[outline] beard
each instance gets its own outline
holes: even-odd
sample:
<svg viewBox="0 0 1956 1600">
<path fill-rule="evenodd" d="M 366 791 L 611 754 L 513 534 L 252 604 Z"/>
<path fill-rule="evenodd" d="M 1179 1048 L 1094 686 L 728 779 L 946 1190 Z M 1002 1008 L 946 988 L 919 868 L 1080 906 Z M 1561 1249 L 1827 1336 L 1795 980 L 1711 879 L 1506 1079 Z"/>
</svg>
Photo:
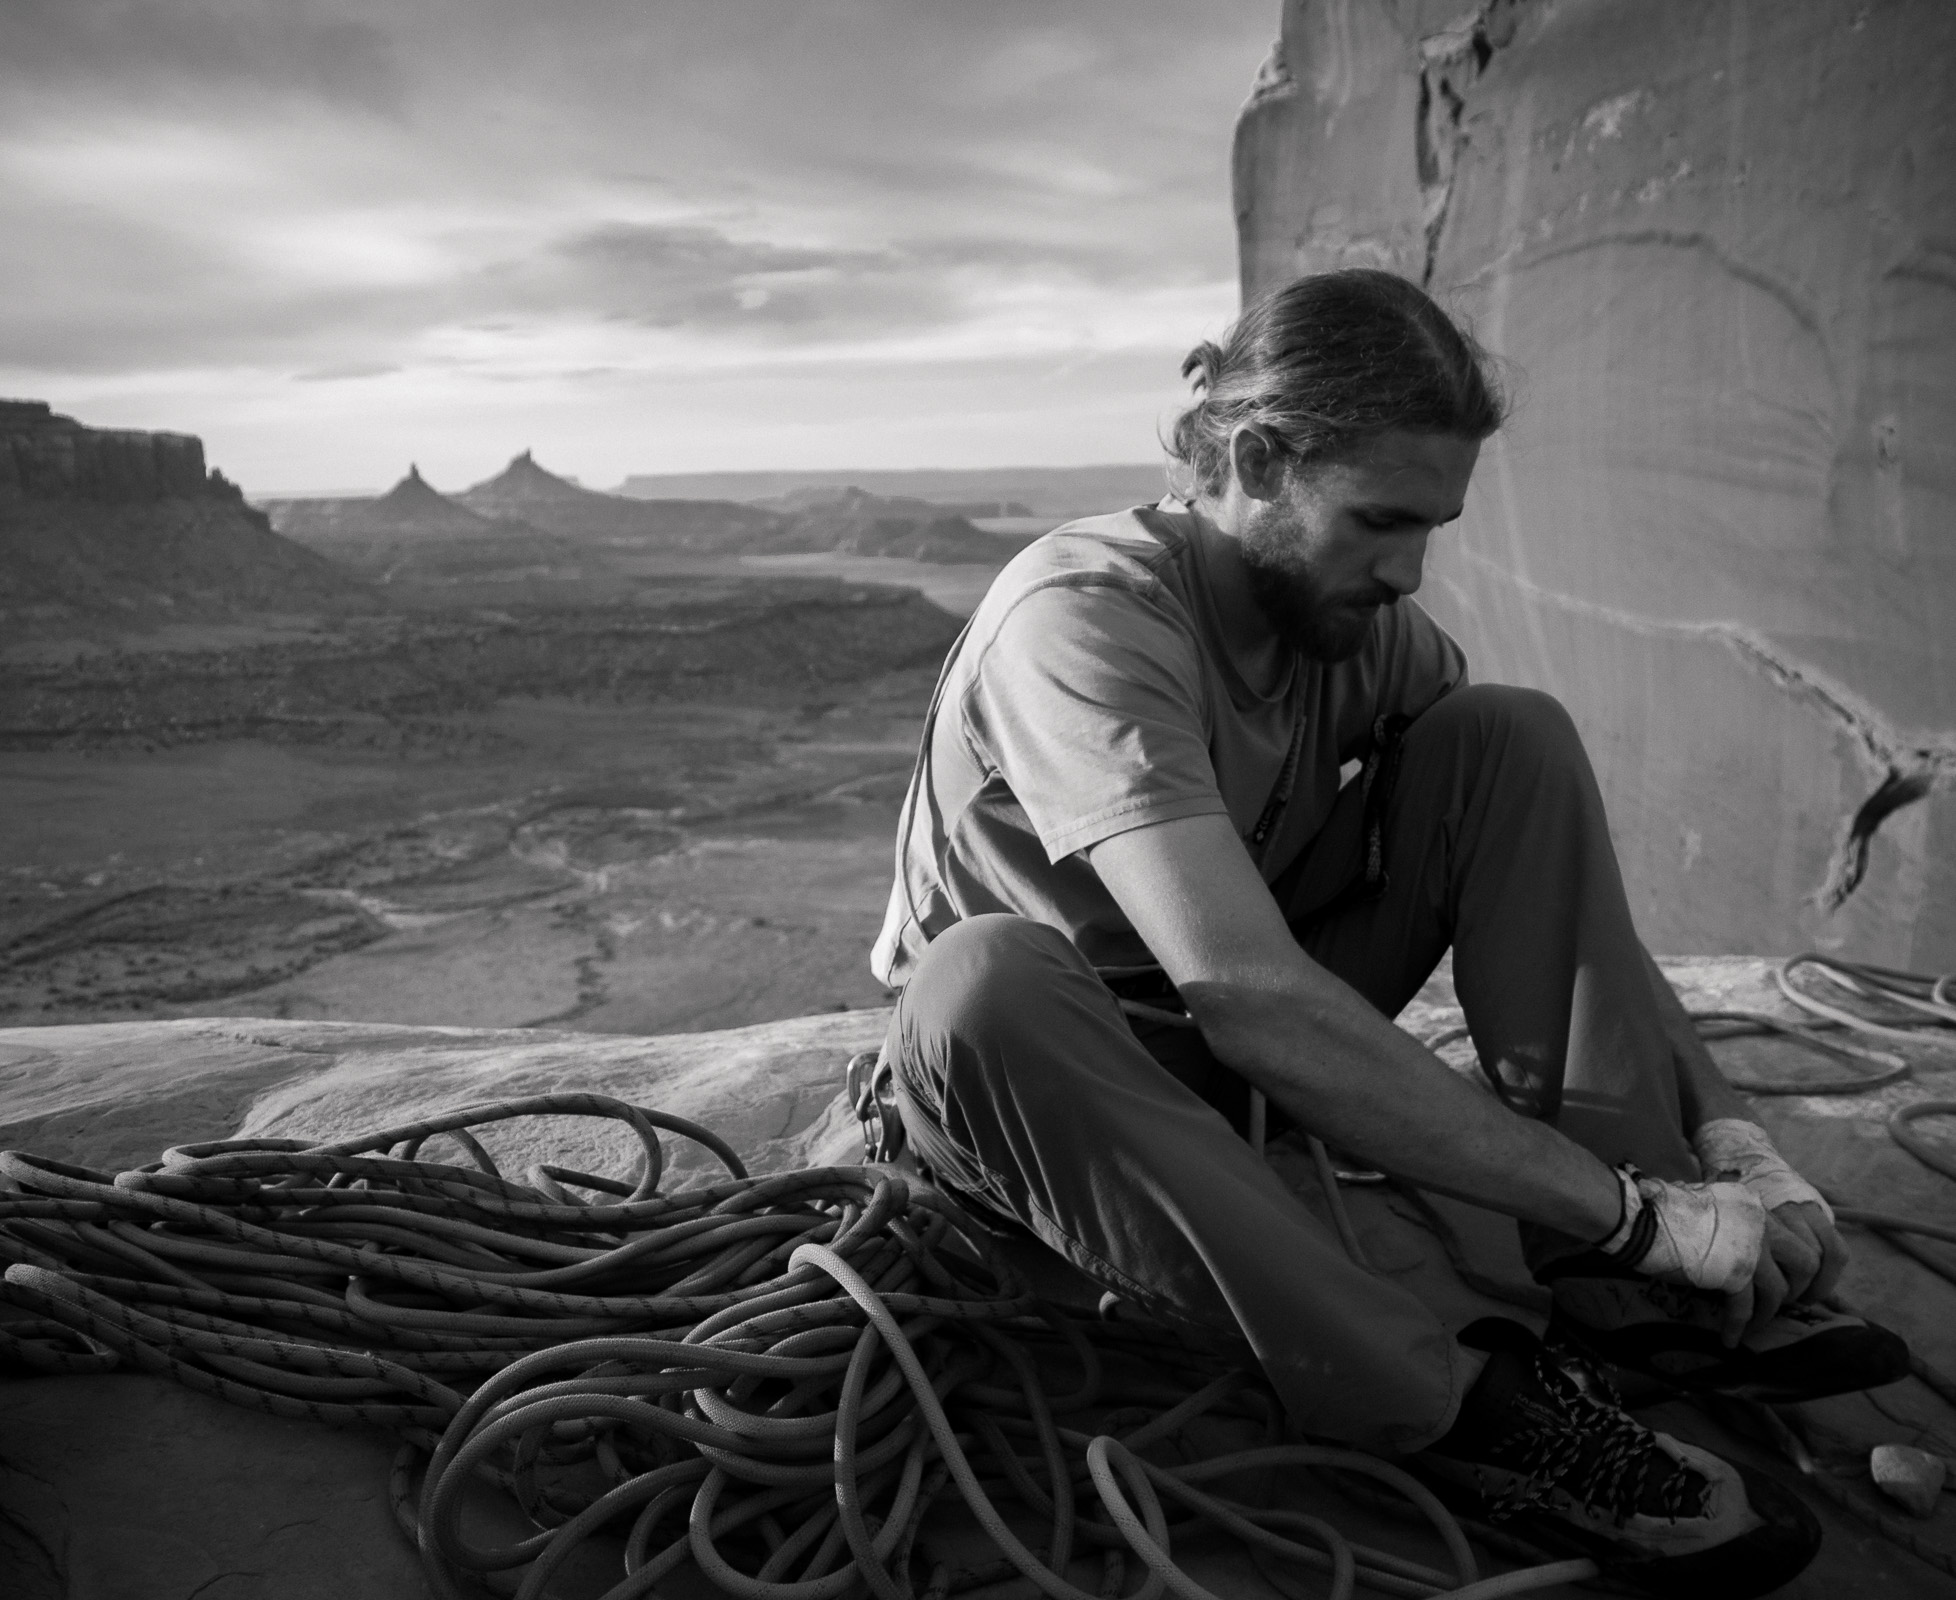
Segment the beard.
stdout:
<svg viewBox="0 0 1956 1600">
<path fill-rule="evenodd" d="M 1267 526 L 1253 527 L 1238 544 L 1252 598 L 1281 642 L 1307 659 L 1328 663 L 1344 660 L 1359 652 L 1370 634 L 1380 607 L 1397 601 L 1397 592 L 1379 583 L 1337 595 L 1327 591 L 1290 534 Z"/>
</svg>

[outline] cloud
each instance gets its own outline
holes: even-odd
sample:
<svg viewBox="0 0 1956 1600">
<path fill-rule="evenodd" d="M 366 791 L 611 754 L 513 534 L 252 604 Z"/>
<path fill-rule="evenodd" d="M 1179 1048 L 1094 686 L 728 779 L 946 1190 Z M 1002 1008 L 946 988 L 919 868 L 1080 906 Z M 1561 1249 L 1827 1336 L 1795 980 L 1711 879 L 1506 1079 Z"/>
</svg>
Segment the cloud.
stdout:
<svg viewBox="0 0 1956 1600">
<path fill-rule="evenodd" d="M 340 382 L 384 376 L 401 370 L 398 366 L 379 362 L 350 362 L 316 368 L 294 374 L 298 382 Z"/>
<path fill-rule="evenodd" d="M 116 94 L 191 86 L 247 87 L 270 94 L 292 93 L 398 116 L 406 103 L 406 78 L 382 27 L 333 14 L 337 8 L 294 0 L 265 4 L 139 0 L 9 0 L 0 11 L 0 83 L 43 93 L 64 87 L 94 88 Z"/>
<path fill-rule="evenodd" d="M 833 336 L 859 328 L 872 304 L 887 316 L 901 308 L 913 319 L 946 310 L 943 299 L 895 251 L 821 248 L 739 239 L 703 224 L 636 224 L 612 222 L 565 241 L 554 251 L 560 303 L 571 284 L 582 291 L 597 314 L 658 327 L 803 330 Z"/>
<path fill-rule="evenodd" d="M 989 0 L 985 6 L 918 5 L 912 0 L 591 0 L 550 8 L 525 0 L 0 0 L 0 388 L 115 406 L 167 393 L 187 408 L 165 424 L 207 432 L 213 458 L 258 476 L 214 430 L 237 428 L 230 393 L 256 396 L 256 415 L 289 417 L 323 461 L 306 479 L 349 481 L 323 457 L 358 435 L 334 397 L 357 395 L 379 438 L 409 438 L 444 415 L 558 414 L 574 390 L 643 409 L 677 404 L 661 372 L 770 375 L 806 396 L 824 373 L 961 363 L 977 386 L 924 384 L 918 403 L 958 405 L 959 416 L 905 419 L 905 438 L 959 437 L 960 416 L 985 415 L 1001 440 L 1027 385 L 1068 363 L 1092 379 L 1099 355 L 1151 347 L 1171 384 L 1173 359 L 1225 309 L 1235 266 L 1227 161 L 1232 118 L 1278 19 L 1270 0 Z M 646 410 L 642 432 L 660 437 L 713 422 Z M 248 448 L 274 458 L 262 429 L 250 428 Z M 1154 418 L 1135 413 L 1144 453 Z"/>
</svg>

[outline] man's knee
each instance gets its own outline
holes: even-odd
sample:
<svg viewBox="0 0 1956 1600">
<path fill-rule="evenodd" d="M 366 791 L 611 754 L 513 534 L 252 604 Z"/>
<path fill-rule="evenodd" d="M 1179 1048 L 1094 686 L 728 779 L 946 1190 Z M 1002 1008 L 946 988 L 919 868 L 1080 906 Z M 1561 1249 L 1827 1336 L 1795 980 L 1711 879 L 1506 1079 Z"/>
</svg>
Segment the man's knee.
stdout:
<svg viewBox="0 0 1956 1600">
<path fill-rule="evenodd" d="M 1453 742 L 1462 761 L 1493 760 L 1497 769 L 1525 782 L 1553 781 L 1565 775 L 1586 786 L 1591 783 L 1588 755 L 1572 718 L 1559 700 L 1543 691 L 1507 685 L 1467 685 L 1446 695 L 1414 723 L 1408 737 Z"/>
<path fill-rule="evenodd" d="M 1091 968 L 1063 933 L 1044 923 L 1012 914 L 994 913 L 965 918 L 932 940 L 902 994 L 899 1009 L 911 1029 L 965 1038 L 998 1032 L 1013 1016 L 1035 1008 L 1039 996 L 1081 974 L 1097 983 Z"/>
<path fill-rule="evenodd" d="M 1503 684 L 1471 684 L 1452 691 L 1434 705 L 1425 717 L 1441 722 L 1463 719 L 1491 732 L 1519 737 L 1531 743 L 1580 746 L 1580 738 L 1570 714 L 1558 699 L 1544 691 Z"/>
</svg>

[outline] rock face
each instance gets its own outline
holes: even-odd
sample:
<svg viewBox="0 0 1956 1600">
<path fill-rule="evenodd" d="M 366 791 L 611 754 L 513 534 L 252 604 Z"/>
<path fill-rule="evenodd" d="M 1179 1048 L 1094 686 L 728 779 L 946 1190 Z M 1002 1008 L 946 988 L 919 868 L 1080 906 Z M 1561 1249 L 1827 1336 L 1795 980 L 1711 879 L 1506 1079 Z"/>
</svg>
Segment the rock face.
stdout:
<svg viewBox="0 0 1956 1600">
<path fill-rule="evenodd" d="M 1815 942 L 1918 968 L 1956 963 L 1956 255 L 1956 128 L 1947 91 L 1956 69 L 1956 10 L 1929 0 L 1866 5 L 1803 0 L 1762 8 L 1733 0 L 1495 0 L 1465 14 L 1455 0 L 1287 0 L 1280 37 L 1238 124 L 1235 177 L 1245 293 L 1340 264 L 1378 264 L 1427 284 L 1512 365 L 1519 404 L 1508 430 L 1487 447 L 1464 521 L 1436 537 L 1423 601 L 1458 635 L 1481 676 L 1555 691 L 1574 711 L 1599 769 L 1639 920 L 1658 947 L 1765 951 Z"/>
<path fill-rule="evenodd" d="M 165 621 L 229 617 L 246 612 L 301 613 L 368 609 L 375 603 L 364 586 L 320 557 L 280 537 L 219 472 L 206 471 L 202 441 L 188 435 L 89 428 L 37 401 L 0 401 L 0 621 L 9 633 L 121 630 Z"/>
</svg>

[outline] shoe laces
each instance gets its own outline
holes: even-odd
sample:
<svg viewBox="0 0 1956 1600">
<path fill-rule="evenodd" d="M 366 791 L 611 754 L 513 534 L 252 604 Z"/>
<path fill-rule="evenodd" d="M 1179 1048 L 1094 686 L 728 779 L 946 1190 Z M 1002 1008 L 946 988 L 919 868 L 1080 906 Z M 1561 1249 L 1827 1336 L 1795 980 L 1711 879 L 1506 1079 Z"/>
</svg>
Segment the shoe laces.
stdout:
<svg viewBox="0 0 1956 1600">
<path fill-rule="evenodd" d="M 1579 1502 L 1605 1512 L 1621 1527 L 1635 1513 L 1675 1519 L 1704 1517 L 1710 1484 L 1702 1475 L 1660 1450 L 1654 1433 L 1624 1412 L 1613 1389 L 1597 1370 L 1575 1354 L 1542 1349 L 1534 1357 L 1535 1379 L 1547 1403 L 1525 1407 L 1525 1419 L 1504 1442 L 1514 1453 L 1514 1465 L 1526 1478 L 1498 1495 L 1488 1511 L 1495 1521 L 1546 1501 L 1551 1491 L 1558 1488 Z"/>
</svg>

